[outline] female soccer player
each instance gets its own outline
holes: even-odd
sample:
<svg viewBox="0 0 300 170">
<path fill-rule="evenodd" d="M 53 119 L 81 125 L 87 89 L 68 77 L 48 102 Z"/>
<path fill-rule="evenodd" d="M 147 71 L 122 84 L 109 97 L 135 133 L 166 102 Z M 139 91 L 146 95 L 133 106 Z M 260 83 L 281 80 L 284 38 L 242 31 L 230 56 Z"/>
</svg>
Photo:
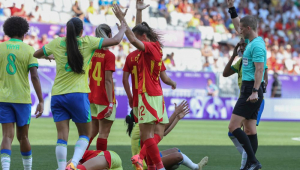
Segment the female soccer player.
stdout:
<svg viewBox="0 0 300 170">
<path fill-rule="evenodd" d="M 66 167 L 67 145 L 69 130 L 69 121 L 71 118 L 78 128 L 79 138 L 75 145 L 75 149 L 72 161 L 68 166 L 69 169 L 76 167 L 78 163 L 85 151 L 89 143 L 89 138 L 91 130 L 91 123 L 90 103 L 88 99 L 88 94 L 90 91 L 88 84 L 88 77 L 89 63 L 93 55 L 94 50 L 118 44 L 122 40 L 126 27 L 122 21 L 118 34 L 112 38 L 99 38 L 88 36 L 82 37 L 83 29 L 83 22 L 78 18 L 71 18 L 67 24 L 67 33 L 66 37 L 60 37 L 55 39 L 41 49 L 35 52 L 34 56 L 39 58 L 45 55 L 46 56 L 53 54 L 56 62 L 56 76 L 52 91 L 51 108 L 58 133 L 58 137 L 56 149 L 56 155 L 58 166 L 58 170 L 64 170 Z"/>
<path fill-rule="evenodd" d="M 160 41 L 160 36 L 145 22 L 143 22 L 134 27 L 132 32 L 128 27 L 121 10 L 118 5 L 114 5 L 113 10 L 119 20 L 124 22 L 127 28 L 125 33 L 131 44 L 135 46 L 140 51 L 140 55 L 138 59 L 138 77 L 139 81 L 138 85 L 139 101 L 138 108 L 139 112 L 139 116 L 138 116 L 141 135 L 141 138 L 144 144 L 147 149 L 147 160 L 152 164 L 148 164 L 149 169 L 157 168 L 159 170 L 165 170 L 159 154 L 159 152 L 156 141 L 155 142 L 154 137 L 155 123 L 160 123 L 165 124 L 169 121 L 163 118 L 164 108 L 164 103 L 162 94 L 162 90 L 159 81 L 159 76 L 161 71 L 162 61 L 162 49 L 163 45 Z"/>
<path fill-rule="evenodd" d="M 15 122 L 17 126 L 17 138 L 20 144 L 20 149 L 23 161 L 24 170 L 31 170 L 32 166 L 32 152 L 28 137 L 28 133 L 31 116 L 31 104 L 30 87 L 28 79 L 28 73 L 30 70 L 31 80 L 39 100 L 39 104 L 38 104 L 35 112 L 36 118 L 40 117 L 42 115 L 44 107 L 44 101 L 42 95 L 41 87 L 37 71 L 38 63 L 37 59 L 33 57 L 34 48 L 24 43 L 23 44 L 24 35 L 29 31 L 29 25 L 26 20 L 20 17 L 9 17 L 3 25 L 4 34 L 12 38 L 9 40 L 0 44 L 1 53 L 0 56 L 0 64 L 1 68 L 0 75 L 0 122 L 2 126 L 2 135 L 3 137 L 1 145 L 1 164 L 3 170 L 9 170 L 10 168 L 11 145 L 14 138 L 15 128 Z"/>
<path fill-rule="evenodd" d="M 119 170 L 123 170 L 122 164 L 122 160 L 120 158 L 118 154 L 112 151 L 91 150 L 86 150 L 82 158 L 77 166 L 77 168 L 71 170 L 74 170 Z M 71 161 L 70 159 L 69 164 Z"/>
<path fill-rule="evenodd" d="M 193 163 L 189 158 L 178 149 L 176 148 L 172 148 L 174 149 L 171 149 L 160 152 L 164 166 L 167 169 L 176 169 L 178 168 L 180 164 L 184 165 L 193 170 L 202 170 L 203 166 L 207 164 L 208 160 L 208 157 L 204 157 L 198 164 Z M 131 142 L 132 154 L 134 155 L 138 153 L 143 154 L 143 148 L 141 151 L 140 142 L 139 127 L 133 114 L 132 110 L 130 114 L 126 118 L 126 122 L 128 127 L 127 130 L 128 133 L 131 138 Z M 175 118 L 173 122 L 170 122 L 170 125 L 165 128 L 167 129 L 164 129 L 164 135 L 166 136 L 184 116 L 189 113 L 188 105 L 185 100 L 177 107 L 175 104 L 175 112 L 171 115 L 176 117 Z M 143 163 L 145 169 L 147 169 L 147 167 L 145 163 Z"/>
<path fill-rule="evenodd" d="M 97 150 L 101 150 L 103 151 L 107 150 L 107 139 L 109 135 L 112 124 L 115 119 L 116 113 L 116 102 L 114 93 L 113 80 L 112 76 L 115 69 L 115 55 L 106 48 L 102 48 L 101 50 L 97 49 L 94 53 L 90 64 L 91 66 L 89 73 L 90 81 L 90 85 L 91 93 L 89 94 L 89 98 L 92 117 L 92 132 L 90 142 L 91 143 L 94 137 L 99 133 L 96 146 Z M 97 27 L 95 31 L 96 37 L 101 38 L 112 38 L 112 33 L 111 28 L 106 24 L 102 24 Z"/>
</svg>

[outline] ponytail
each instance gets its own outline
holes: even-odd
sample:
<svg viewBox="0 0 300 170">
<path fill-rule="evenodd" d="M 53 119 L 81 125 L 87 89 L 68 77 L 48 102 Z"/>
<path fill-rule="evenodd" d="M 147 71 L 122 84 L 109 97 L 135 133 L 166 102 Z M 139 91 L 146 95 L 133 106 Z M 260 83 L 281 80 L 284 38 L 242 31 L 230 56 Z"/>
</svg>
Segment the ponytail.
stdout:
<svg viewBox="0 0 300 170">
<path fill-rule="evenodd" d="M 134 120 L 133 110 L 131 110 L 130 114 L 126 116 L 125 121 L 127 125 L 127 127 L 126 134 L 127 132 L 130 138 L 134 125 L 135 121 Z"/>
<path fill-rule="evenodd" d="M 139 34 L 137 35 L 141 35 L 146 34 L 146 35 L 150 40 L 152 42 L 157 42 L 159 43 L 161 48 L 163 48 L 163 45 L 161 41 L 162 39 L 162 35 L 153 30 L 150 26 L 149 28 L 149 26 L 146 22 L 142 22 L 142 23 L 135 26 L 132 30 L 133 32 Z"/>
<path fill-rule="evenodd" d="M 79 50 L 78 46 L 77 37 L 83 29 L 83 25 L 82 21 L 78 18 L 73 18 L 67 22 L 67 26 L 66 43 L 67 55 L 68 59 L 68 63 L 71 68 L 73 72 L 80 74 L 84 74 L 85 72 L 83 69 L 83 57 Z"/>
<path fill-rule="evenodd" d="M 109 38 L 109 36 L 111 33 L 112 32 L 110 27 L 106 24 L 101 24 L 96 28 L 95 33 L 96 37 L 101 38 Z"/>
</svg>

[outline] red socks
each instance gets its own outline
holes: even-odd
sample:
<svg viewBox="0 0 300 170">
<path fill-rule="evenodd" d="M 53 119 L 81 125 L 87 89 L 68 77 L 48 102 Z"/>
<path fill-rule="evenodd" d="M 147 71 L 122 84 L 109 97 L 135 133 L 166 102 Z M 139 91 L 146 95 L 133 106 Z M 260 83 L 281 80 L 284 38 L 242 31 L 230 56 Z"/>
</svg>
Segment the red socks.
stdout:
<svg viewBox="0 0 300 170">
<path fill-rule="evenodd" d="M 145 148 L 142 144 L 142 139 L 141 142 L 141 149 L 139 155 L 142 160 L 144 160 L 144 159 L 146 155 L 146 146 Z M 157 145 L 161 140 L 161 139 L 159 135 L 158 134 L 154 134 L 154 139 Z"/>
<path fill-rule="evenodd" d="M 77 165 L 77 169 L 80 170 L 86 170 L 85 166 L 81 165 Z"/>
<path fill-rule="evenodd" d="M 155 164 L 157 169 L 161 169 L 165 167 L 163 165 L 162 163 L 158 147 L 157 148 L 157 144 L 155 140 L 153 139 L 155 138 L 150 138 L 145 141 L 144 140 L 144 144 L 147 148 L 146 151 L 149 156 L 154 164 Z"/>
<path fill-rule="evenodd" d="M 106 151 L 107 149 L 107 139 L 98 138 L 97 141 L 96 147 L 98 151 L 99 150 Z"/>
<path fill-rule="evenodd" d="M 89 144 L 86 150 L 89 150 L 89 148 L 94 138 L 90 138 L 89 143 Z"/>
</svg>

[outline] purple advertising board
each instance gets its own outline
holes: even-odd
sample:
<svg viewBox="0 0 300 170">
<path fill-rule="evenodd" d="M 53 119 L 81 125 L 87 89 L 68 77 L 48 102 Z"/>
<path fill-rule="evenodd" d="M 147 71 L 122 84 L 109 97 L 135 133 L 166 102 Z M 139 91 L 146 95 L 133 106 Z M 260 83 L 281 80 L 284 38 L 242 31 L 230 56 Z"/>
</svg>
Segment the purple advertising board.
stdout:
<svg viewBox="0 0 300 170">
<path fill-rule="evenodd" d="M 221 120 L 229 120 L 236 102 L 237 98 L 233 97 L 234 98 L 212 97 L 208 96 L 206 91 L 207 79 L 211 79 L 214 83 L 216 79 L 215 73 L 201 72 L 167 72 L 167 73 L 171 79 L 177 82 L 177 89 L 173 90 L 162 82 L 162 86 L 164 94 L 164 98 L 168 115 L 169 117 L 173 112 L 175 108 L 174 103 L 179 103 L 185 99 L 189 104 L 191 112 L 184 118 L 187 119 Z M 262 117 L 263 120 L 287 120 L 300 121 L 300 115 L 298 103 L 300 102 L 300 99 L 277 99 L 265 98 L 266 103 L 264 113 Z M 43 117 L 52 117 L 50 106 L 52 85 L 53 85 L 56 72 L 55 67 L 45 66 L 41 66 L 38 70 L 42 87 L 44 100 L 45 100 Z M 115 91 L 117 103 L 117 111 L 116 118 L 124 118 L 129 113 L 131 109 L 128 103 L 128 100 L 122 84 L 122 70 L 117 70 L 114 74 Z M 292 89 L 293 84 L 296 90 L 299 87 L 295 87 L 295 80 L 291 75 L 289 79 L 284 78 L 286 84 L 290 84 L 286 90 L 283 85 L 283 89 L 289 93 L 297 93 Z M 32 108 L 32 116 L 38 103 L 37 97 L 31 86 Z"/>
<path fill-rule="evenodd" d="M 200 48 L 201 46 L 201 33 L 199 32 L 179 31 L 180 30 L 170 30 L 166 31 L 158 31 L 163 34 L 163 42 L 165 46 L 172 47 L 187 47 Z M 65 28 L 65 25 L 52 24 L 40 23 L 30 23 L 30 26 L 28 34 L 32 34 L 33 33 L 40 37 L 44 34 L 48 35 L 48 38 L 51 38 L 59 32 L 62 27 Z M 94 32 L 97 26 L 93 26 L 89 24 L 85 24 L 84 27 L 83 36 L 87 35 L 94 36 Z M 0 36 L 3 36 L 4 34 L 2 26 L 4 21 L 0 21 L 1 27 L 0 32 Z M 113 33 L 117 33 L 117 27 L 112 27 Z"/>
</svg>

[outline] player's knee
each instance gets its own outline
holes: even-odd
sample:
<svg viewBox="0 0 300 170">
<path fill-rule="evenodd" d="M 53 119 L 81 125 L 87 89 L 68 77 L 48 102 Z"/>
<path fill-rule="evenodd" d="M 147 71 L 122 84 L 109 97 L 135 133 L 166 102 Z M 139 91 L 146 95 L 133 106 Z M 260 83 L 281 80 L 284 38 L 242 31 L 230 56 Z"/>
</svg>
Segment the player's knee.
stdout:
<svg viewBox="0 0 300 170">
<path fill-rule="evenodd" d="M 3 140 L 8 140 L 12 141 L 14 138 L 14 134 L 12 133 L 7 133 L 3 134 Z"/>
<path fill-rule="evenodd" d="M 245 128 L 244 130 L 247 136 L 248 135 L 255 135 L 257 133 L 256 130 L 257 129 Z"/>
<path fill-rule="evenodd" d="M 174 159 L 175 159 L 177 163 L 178 161 L 178 163 L 182 161 L 183 159 L 183 157 L 181 153 L 177 152 L 178 153 L 175 153 Z"/>
<path fill-rule="evenodd" d="M 231 133 L 239 127 L 233 124 L 229 124 L 228 129 L 229 129 L 229 133 L 230 131 Z"/>
<path fill-rule="evenodd" d="M 179 149 L 175 147 L 171 149 L 175 151 L 173 152 L 179 152 Z"/>
<path fill-rule="evenodd" d="M 28 136 L 25 134 L 18 134 L 17 137 L 18 141 L 21 141 L 28 140 Z"/>
</svg>

